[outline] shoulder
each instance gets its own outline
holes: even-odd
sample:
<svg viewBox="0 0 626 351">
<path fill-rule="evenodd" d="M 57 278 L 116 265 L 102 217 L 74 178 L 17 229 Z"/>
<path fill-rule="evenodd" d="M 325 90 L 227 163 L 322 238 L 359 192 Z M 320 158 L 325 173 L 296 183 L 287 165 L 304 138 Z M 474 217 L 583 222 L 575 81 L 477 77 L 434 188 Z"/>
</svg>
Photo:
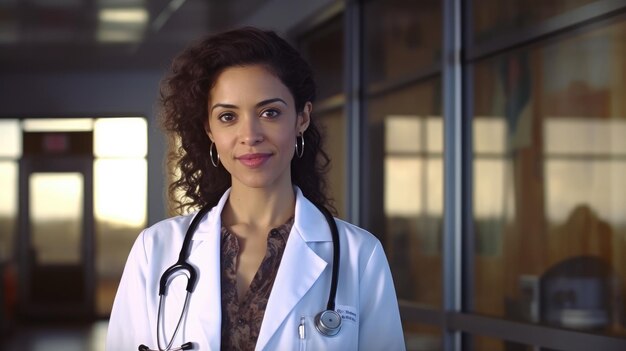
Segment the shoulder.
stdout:
<svg viewBox="0 0 626 351">
<path fill-rule="evenodd" d="M 374 235 L 368 231 L 351 223 L 345 221 L 337 218 L 335 218 L 340 235 L 344 235 L 348 240 L 352 241 L 357 242 L 361 245 L 372 246 L 381 244 L 380 243 L 379 239 Z"/>
<path fill-rule="evenodd" d="M 362 269 L 369 264 L 372 259 L 378 256 L 385 256 L 382 246 L 378 238 L 368 231 L 355 225 L 340 219 L 335 219 L 338 228 L 340 239 L 340 249 L 342 254 L 350 256 L 357 259 L 359 265 Z"/>
<path fill-rule="evenodd" d="M 195 213 L 185 215 L 177 216 L 162 220 L 144 229 L 137 238 L 134 246 L 137 251 L 140 247 L 148 258 L 155 255 L 162 255 L 167 252 L 171 251 L 181 246 L 187 229 L 193 218 Z"/>
<path fill-rule="evenodd" d="M 144 239 L 150 239 L 155 240 L 162 236 L 171 236 L 171 234 L 177 234 L 186 230 L 196 213 L 195 211 L 194 213 L 172 217 L 162 220 L 146 228 L 143 232 Z"/>
</svg>

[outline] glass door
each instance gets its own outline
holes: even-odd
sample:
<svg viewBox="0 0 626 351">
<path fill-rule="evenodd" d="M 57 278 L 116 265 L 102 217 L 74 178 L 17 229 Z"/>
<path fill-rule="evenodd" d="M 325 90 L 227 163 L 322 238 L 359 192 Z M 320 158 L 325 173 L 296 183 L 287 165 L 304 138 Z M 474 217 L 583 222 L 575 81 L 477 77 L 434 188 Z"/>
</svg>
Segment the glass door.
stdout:
<svg viewBox="0 0 626 351">
<path fill-rule="evenodd" d="M 93 183 L 92 178 L 93 158 L 84 156 L 42 157 L 38 156 L 32 157 L 25 156 L 20 163 L 20 250 L 20 310 L 23 316 L 29 319 L 80 319 L 93 317 L 94 276 L 93 267 Z"/>
</svg>

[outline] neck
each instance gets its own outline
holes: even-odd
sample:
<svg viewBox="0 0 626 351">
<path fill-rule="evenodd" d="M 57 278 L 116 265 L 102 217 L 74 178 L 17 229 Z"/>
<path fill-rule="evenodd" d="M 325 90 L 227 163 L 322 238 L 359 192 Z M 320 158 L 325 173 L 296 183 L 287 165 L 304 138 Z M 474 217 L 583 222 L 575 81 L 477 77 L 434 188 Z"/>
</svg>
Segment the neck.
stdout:
<svg viewBox="0 0 626 351">
<path fill-rule="evenodd" d="M 274 189 L 260 188 L 252 188 L 240 186 L 234 182 L 228 200 L 225 206 L 222 216 L 222 220 L 225 225 L 230 226 L 237 224 L 244 224 L 253 228 L 267 228 L 276 227 L 285 223 L 288 219 L 294 215 L 295 203 L 295 194 L 291 184 Z"/>
</svg>

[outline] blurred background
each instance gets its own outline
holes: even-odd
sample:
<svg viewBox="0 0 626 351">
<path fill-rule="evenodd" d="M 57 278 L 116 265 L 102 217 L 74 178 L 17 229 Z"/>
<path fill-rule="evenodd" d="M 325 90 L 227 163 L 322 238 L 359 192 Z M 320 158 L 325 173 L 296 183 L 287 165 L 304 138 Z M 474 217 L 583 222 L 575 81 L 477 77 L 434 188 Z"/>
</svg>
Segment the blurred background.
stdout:
<svg viewBox="0 0 626 351">
<path fill-rule="evenodd" d="M 203 35 L 248 24 L 277 31 L 297 46 L 313 66 L 319 87 L 314 113 L 324 127 L 327 150 L 331 156 L 330 191 L 340 216 L 365 228 L 380 237 L 390 262 L 400 303 L 408 350 L 453 350 L 626 350 L 625 298 L 626 270 L 626 3 L 622 0 L 368 0 L 316 0 L 0 0 L 0 350 L 103 350 L 108 316 L 130 245 L 143 228 L 173 214 L 166 192 L 171 172 L 164 164 L 167 146 L 155 112 L 159 83 L 175 54 Z"/>
</svg>

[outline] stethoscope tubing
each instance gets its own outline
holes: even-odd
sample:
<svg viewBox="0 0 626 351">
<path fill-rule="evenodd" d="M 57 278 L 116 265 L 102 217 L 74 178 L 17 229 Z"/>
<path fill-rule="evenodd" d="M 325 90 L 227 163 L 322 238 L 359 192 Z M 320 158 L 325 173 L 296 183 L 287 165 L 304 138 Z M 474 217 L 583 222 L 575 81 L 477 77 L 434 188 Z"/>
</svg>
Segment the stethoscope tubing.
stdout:
<svg viewBox="0 0 626 351">
<path fill-rule="evenodd" d="M 157 344 L 159 351 L 164 351 L 171 350 L 172 345 L 181 325 L 182 321 L 184 317 L 187 313 L 191 292 L 187 291 L 186 294 L 184 304 L 180 316 L 173 334 L 168 344 L 164 350 L 161 346 L 161 342 L 159 320 L 161 318 L 157 318 Z M 158 312 L 158 316 L 160 316 L 162 312 L 162 303 L 165 295 L 160 295 L 159 299 Z"/>
</svg>

